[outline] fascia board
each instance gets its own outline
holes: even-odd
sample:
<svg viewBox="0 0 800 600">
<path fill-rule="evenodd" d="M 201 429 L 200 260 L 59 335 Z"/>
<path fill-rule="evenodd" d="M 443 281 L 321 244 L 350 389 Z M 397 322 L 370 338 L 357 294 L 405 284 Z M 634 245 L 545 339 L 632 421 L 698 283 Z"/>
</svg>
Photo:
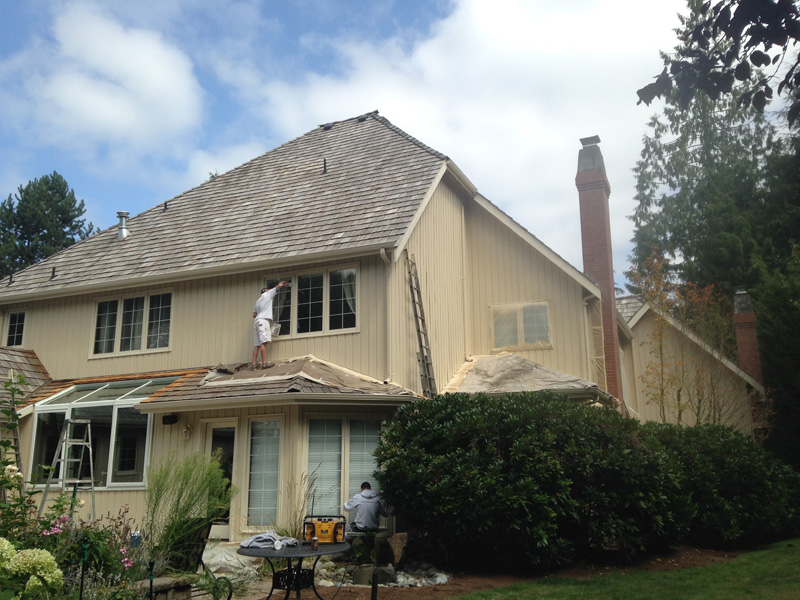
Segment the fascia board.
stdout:
<svg viewBox="0 0 800 600">
<path fill-rule="evenodd" d="M 257 406 L 304 405 L 347 406 L 377 406 L 396 407 L 413 401 L 418 398 L 406 396 L 372 396 L 337 394 L 305 394 L 289 393 L 280 395 L 243 397 L 234 399 L 225 399 L 223 408 L 245 408 Z M 141 402 L 133 406 L 143 414 L 199 411 L 221 408 L 223 403 L 217 398 L 207 400 L 190 400 L 151 402 Z"/>
<path fill-rule="evenodd" d="M 242 263 L 219 265 L 213 267 L 161 273 L 136 277 L 116 278 L 111 280 L 93 284 L 70 286 L 66 288 L 56 287 L 45 290 L 35 290 L 27 293 L 13 294 L 4 294 L 0 290 L 0 305 L 97 293 L 135 287 L 164 285 L 197 279 L 244 273 L 268 269 L 274 269 L 311 263 L 348 259 L 376 254 L 393 247 L 390 242 L 332 252 L 324 251 L 306 254 L 299 254 L 272 259 Z"/>
<path fill-rule="evenodd" d="M 491 202 L 479 193 L 475 193 L 474 198 L 475 202 L 483 208 L 536 250 L 547 258 L 567 275 L 597 298 L 602 299 L 601 289 L 585 275 L 537 238 Z"/>
<path fill-rule="evenodd" d="M 765 390 L 764 386 L 719 352 L 686 327 L 669 315 L 664 315 L 652 308 L 649 303 L 645 303 L 642 307 L 630 321 L 630 326 L 633 327 L 642 317 L 648 310 L 652 310 L 667 321 L 670 325 L 702 349 L 710 354 L 735 374 L 744 380 L 761 394 L 765 396 Z"/>
<path fill-rule="evenodd" d="M 392 258 L 394 262 L 398 261 L 412 234 L 423 213 L 430 201 L 437 188 L 448 169 L 448 163 L 446 160 L 442 165 L 428 189 L 421 203 L 404 233 L 397 242 L 395 246 Z"/>
</svg>

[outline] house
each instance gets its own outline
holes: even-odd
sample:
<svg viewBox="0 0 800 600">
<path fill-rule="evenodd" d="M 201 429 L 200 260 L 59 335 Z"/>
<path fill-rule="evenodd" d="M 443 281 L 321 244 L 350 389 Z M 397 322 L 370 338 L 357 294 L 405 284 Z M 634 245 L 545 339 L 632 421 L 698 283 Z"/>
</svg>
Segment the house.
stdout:
<svg viewBox="0 0 800 600">
<path fill-rule="evenodd" d="M 582 274 L 485 198 L 448 157 L 435 151 L 374 112 L 322 126 L 136 216 L 120 211 L 118 224 L 0 282 L 0 316 L 7 348 L 30 350 L 46 369 L 49 378 L 27 396 L 28 404 L 20 410 L 24 473 L 41 483 L 57 450 L 65 418 L 90 420 L 92 460 L 83 462 L 80 475 L 93 479 L 98 515 L 126 506 L 142 522 L 148 465 L 169 454 L 221 451 L 223 465 L 239 492 L 231 505 L 228 536 L 234 541 L 310 509 L 316 514 L 339 514 L 342 502 L 371 477 L 381 425 L 402 404 L 445 390 L 496 393 L 529 389 L 556 389 L 580 401 L 637 407 L 633 331 L 615 311 L 608 225 L 608 185 L 596 141 L 585 139 L 576 180 L 585 210 L 606 211 L 600 231 L 588 234 L 596 247 L 608 247 L 608 264 Z M 248 370 L 252 350 L 252 308 L 261 288 L 282 280 L 290 282 L 276 297 L 274 313 L 281 330 L 268 349 L 274 368 Z M 303 506 L 302 495 L 310 484 L 313 506 Z"/>
</svg>

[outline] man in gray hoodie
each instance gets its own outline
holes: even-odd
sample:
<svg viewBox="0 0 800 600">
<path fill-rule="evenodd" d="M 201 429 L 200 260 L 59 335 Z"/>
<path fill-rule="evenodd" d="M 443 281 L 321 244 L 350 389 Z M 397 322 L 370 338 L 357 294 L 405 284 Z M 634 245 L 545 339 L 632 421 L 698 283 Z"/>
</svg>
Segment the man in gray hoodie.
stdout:
<svg viewBox="0 0 800 600">
<path fill-rule="evenodd" d="M 344 511 L 356 511 L 355 517 L 348 527 L 348 531 L 363 531 L 378 530 L 381 516 L 387 516 L 389 513 L 389 508 L 384 506 L 380 500 L 378 492 L 372 490 L 369 482 L 364 482 L 361 486 L 361 491 L 343 504 Z"/>
</svg>

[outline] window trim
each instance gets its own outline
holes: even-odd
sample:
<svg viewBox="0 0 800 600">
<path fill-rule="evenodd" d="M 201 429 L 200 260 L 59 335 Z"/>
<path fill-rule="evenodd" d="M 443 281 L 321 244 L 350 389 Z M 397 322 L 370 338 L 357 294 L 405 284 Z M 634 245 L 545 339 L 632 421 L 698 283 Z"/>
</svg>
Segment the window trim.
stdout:
<svg viewBox="0 0 800 600">
<path fill-rule="evenodd" d="M 8 312 L 5 321 L 6 326 L 4 327 L 5 336 L 3 345 L 16 348 L 24 347 L 25 337 L 25 323 L 27 319 L 27 311 L 23 309 L 18 310 L 13 310 Z M 13 345 L 9 343 L 11 335 L 12 319 L 15 315 L 23 315 L 22 330 L 19 336 L 21 338 L 19 343 Z"/>
<path fill-rule="evenodd" d="M 245 532 L 264 532 L 265 526 L 261 525 L 250 525 L 248 521 L 250 508 L 250 479 L 251 473 L 250 454 L 251 432 L 253 422 L 268 421 L 278 421 L 280 433 L 278 449 L 279 454 L 278 463 L 278 491 L 276 505 L 276 522 L 278 522 L 283 509 L 283 499 L 288 483 L 284 482 L 284 475 L 287 471 L 287 455 L 286 442 L 287 433 L 285 415 L 281 413 L 268 414 L 252 415 L 247 417 L 245 429 L 245 433 L 241 436 L 244 447 L 243 451 L 246 459 L 240 495 L 243 505 L 240 511 L 240 531 Z"/>
<path fill-rule="evenodd" d="M 31 438 L 28 471 L 32 477 L 35 469 L 34 460 L 36 453 L 36 444 L 39 431 L 38 414 L 62 413 L 65 419 L 71 415 L 74 408 L 112 407 L 111 433 L 109 439 L 109 448 L 107 461 L 103 468 L 107 478 L 104 485 L 95 486 L 95 491 L 128 489 L 137 490 L 146 489 L 152 448 L 152 440 L 154 419 L 153 414 L 144 413 L 147 419 L 142 469 L 142 481 L 132 482 L 112 482 L 116 457 L 116 448 L 119 409 L 132 408 L 142 400 L 142 396 L 133 394 L 139 389 L 161 379 L 175 381 L 175 377 L 142 379 L 141 385 L 127 392 L 118 398 L 89 401 L 75 400 L 67 404 L 56 403 L 58 399 L 73 392 L 77 388 L 91 384 L 81 384 L 73 385 L 35 404 L 32 411 L 33 427 Z M 95 393 L 116 383 L 123 383 L 124 381 L 103 382 L 91 393 Z M 44 489 L 46 483 L 42 481 L 31 486 L 34 490 Z M 168 381 L 163 385 L 169 385 Z"/>
<path fill-rule="evenodd" d="M 174 337 L 175 311 L 175 293 L 173 289 L 167 289 L 96 298 L 94 308 L 90 330 L 89 349 L 89 360 L 165 352 L 171 352 Z M 167 346 L 158 348 L 147 348 L 147 344 L 150 324 L 149 317 L 151 297 L 170 294 L 170 323 L 169 340 Z M 145 297 L 143 312 L 140 349 L 131 350 L 121 350 L 121 346 L 123 326 L 124 302 L 129 299 Z M 114 341 L 114 348 L 113 352 L 95 353 L 94 349 L 97 339 L 97 317 L 100 303 L 117 301 L 117 306 Z"/>
<path fill-rule="evenodd" d="M 490 305 L 489 310 L 490 315 L 491 351 L 493 353 L 511 350 L 545 350 L 553 348 L 553 330 L 549 298 L 540 300 Z M 547 310 L 547 324 L 548 338 L 547 342 L 541 341 L 530 344 L 524 342 L 524 309 L 528 306 L 544 305 Z M 517 323 L 517 343 L 505 346 L 498 346 L 495 339 L 495 309 L 509 310 L 513 309 L 516 311 Z"/>
<path fill-rule="evenodd" d="M 285 280 L 290 282 L 291 297 L 290 310 L 290 325 L 288 334 L 282 331 L 279 335 L 273 337 L 273 342 L 282 339 L 293 339 L 346 334 L 360 333 L 360 312 L 361 302 L 360 298 L 361 270 L 358 263 L 343 264 L 317 268 L 299 270 L 290 274 L 276 275 L 270 274 L 265 277 L 264 282 L 265 287 L 267 282 Z M 330 329 L 330 276 L 331 272 L 347 270 L 348 269 L 355 269 L 356 274 L 355 287 L 355 326 L 350 328 Z M 323 295 L 322 330 L 299 333 L 297 329 L 298 303 L 298 278 L 305 275 L 323 274 Z"/>
</svg>

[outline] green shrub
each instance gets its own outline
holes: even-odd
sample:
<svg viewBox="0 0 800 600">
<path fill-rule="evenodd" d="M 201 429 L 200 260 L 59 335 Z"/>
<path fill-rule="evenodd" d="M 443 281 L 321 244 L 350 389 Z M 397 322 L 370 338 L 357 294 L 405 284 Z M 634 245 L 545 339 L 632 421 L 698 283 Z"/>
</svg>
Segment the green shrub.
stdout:
<svg viewBox="0 0 800 600">
<path fill-rule="evenodd" d="M 664 545 L 681 537 L 681 519 L 676 517 L 670 499 L 677 494 L 679 478 L 665 454 L 651 451 L 641 440 L 637 424 L 606 409 L 582 406 L 550 393 L 509 394 L 503 397 L 446 395 L 402 407 L 385 433 L 376 453 L 381 470 L 377 475 L 385 500 L 394 506 L 399 519 L 419 533 L 420 549 L 444 563 L 485 564 L 487 557 L 495 564 L 533 569 L 563 564 L 587 549 L 618 548 L 630 556 L 657 545 Z"/>
<path fill-rule="evenodd" d="M 800 533 L 800 511 L 797 506 L 800 495 L 800 475 L 756 444 L 754 440 L 731 428 L 715 425 L 703 425 L 692 427 L 647 423 L 642 428 L 648 437 L 680 462 L 684 475 L 682 487 L 684 497 L 690 498 L 692 509 L 690 520 L 690 539 L 696 543 L 716 545 L 750 545 L 780 539 Z"/>
<path fill-rule="evenodd" d="M 172 453 L 159 464 L 152 467 L 148 477 L 148 488 L 146 496 L 145 541 L 159 573 L 170 567 L 174 569 L 186 569 L 196 562 L 194 558 L 198 551 L 200 538 L 214 520 L 222 517 L 228 512 L 231 499 L 237 490 L 231 487 L 220 466 L 218 453 L 209 456 L 199 452 L 189 455 L 180 463 Z"/>
</svg>

